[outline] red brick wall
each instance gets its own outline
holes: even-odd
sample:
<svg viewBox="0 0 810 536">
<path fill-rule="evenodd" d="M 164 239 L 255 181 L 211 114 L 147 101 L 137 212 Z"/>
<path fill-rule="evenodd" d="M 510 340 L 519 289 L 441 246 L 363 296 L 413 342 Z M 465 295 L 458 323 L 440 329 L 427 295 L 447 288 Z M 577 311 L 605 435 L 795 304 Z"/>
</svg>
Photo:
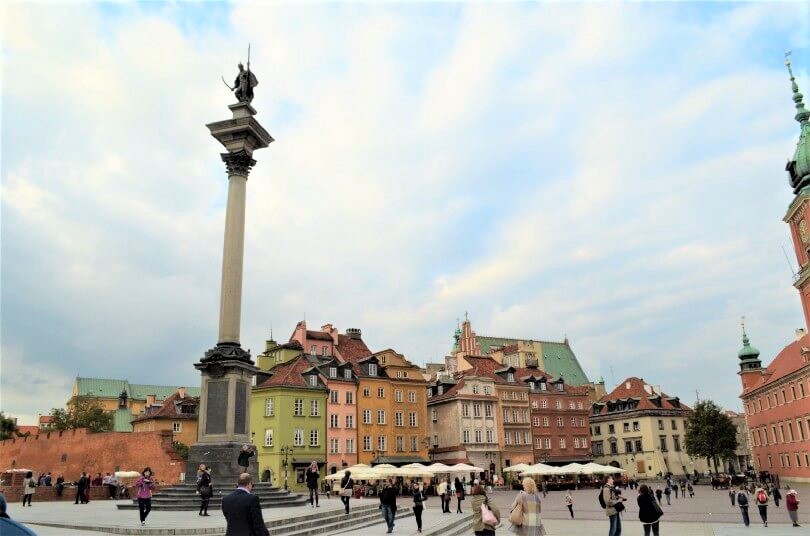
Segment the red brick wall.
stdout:
<svg viewBox="0 0 810 536">
<path fill-rule="evenodd" d="M 92 434 L 83 429 L 60 432 L 56 431 L 43 433 L 37 436 L 0 441 L 0 471 L 11 469 L 30 469 L 37 475 L 42 472 L 52 472 L 54 484 L 58 475 L 62 474 L 68 483 L 78 479 L 82 470 L 91 474 L 130 470 L 141 471 L 145 466 L 150 466 L 159 482 L 170 484 L 178 483 L 180 473 L 185 473 L 186 463 L 172 449 L 172 431 L 158 431 L 130 433 L 115 432 Z"/>
</svg>

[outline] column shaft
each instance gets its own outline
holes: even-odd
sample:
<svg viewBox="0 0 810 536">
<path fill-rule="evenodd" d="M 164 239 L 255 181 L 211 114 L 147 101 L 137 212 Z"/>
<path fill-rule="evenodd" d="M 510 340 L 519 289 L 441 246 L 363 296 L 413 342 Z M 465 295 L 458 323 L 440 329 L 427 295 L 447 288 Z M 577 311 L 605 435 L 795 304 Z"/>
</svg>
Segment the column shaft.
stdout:
<svg viewBox="0 0 810 536">
<path fill-rule="evenodd" d="M 247 175 L 230 174 L 227 203 L 222 270 L 219 333 L 218 343 L 240 343 L 240 331 L 245 222 L 246 187 Z"/>
</svg>

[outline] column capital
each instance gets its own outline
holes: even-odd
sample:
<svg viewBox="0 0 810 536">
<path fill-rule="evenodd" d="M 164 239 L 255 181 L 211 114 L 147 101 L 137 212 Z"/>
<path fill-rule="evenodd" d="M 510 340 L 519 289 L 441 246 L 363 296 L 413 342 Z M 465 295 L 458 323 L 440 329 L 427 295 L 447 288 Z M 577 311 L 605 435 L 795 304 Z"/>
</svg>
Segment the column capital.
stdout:
<svg viewBox="0 0 810 536">
<path fill-rule="evenodd" d="M 248 152 L 244 150 L 236 152 L 230 153 L 222 153 L 221 157 L 226 166 L 227 171 L 229 176 L 234 175 L 243 176 L 247 178 L 251 168 L 257 163 Z"/>
</svg>

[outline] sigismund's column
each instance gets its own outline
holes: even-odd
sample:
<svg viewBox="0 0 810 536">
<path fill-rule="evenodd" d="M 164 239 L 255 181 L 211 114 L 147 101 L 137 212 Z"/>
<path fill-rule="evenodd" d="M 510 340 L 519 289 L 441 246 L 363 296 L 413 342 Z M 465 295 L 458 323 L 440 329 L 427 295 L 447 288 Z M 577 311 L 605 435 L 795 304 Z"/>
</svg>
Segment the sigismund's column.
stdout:
<svg viewBox="0 0 810 536">
<path fill-rule="evenodd" d="M 253 377 L 258 370 L 251 358 L 249 351 L 242 348 L 240 341 L 241 304 L 244 246 L 246 188 L 249 172 L 256 162 L 253 158 L 254 150 L 267 147 L 274 140 L 254 117 L 256 111 L 250 104 L 257 81 L 249 67 L 245 71 L 240 63 L 234 90 L 239 102 L 229 106 L 233 118 L 206 125 L 212 134 L 228 151 L 220 155 L 227 171 L 229 183 L 225 223 L 218 341 L 195 366 L 202 374 L 198 425 L 198 440 L 189 450 L 186 480 L 194 483 L 198 464 L 204 463 L 211 468 L 212 478 L 225 486 L 235 482 L 240 471 L 237 461 L 241 446 L 250 442 L 249 431 L 250 391 Z M 248 471 L 258 478 L 257 457 L 253 456 Z"/>
</svg>

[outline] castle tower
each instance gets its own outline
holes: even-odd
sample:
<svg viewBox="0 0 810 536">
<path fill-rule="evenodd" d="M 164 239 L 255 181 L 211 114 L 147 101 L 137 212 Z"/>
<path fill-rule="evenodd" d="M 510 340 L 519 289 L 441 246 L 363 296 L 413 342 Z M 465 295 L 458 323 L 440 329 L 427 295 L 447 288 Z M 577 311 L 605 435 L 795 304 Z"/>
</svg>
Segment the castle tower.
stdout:
<svg viewBox="0 0 810 536">
<path fill-rule="evenodd" d="M 738 372 L 742 380 L 743 390 L 745 390 L 756 383 L 761 376 L 761 362 L 759 358 L 760 353 L 758 349 L 751 345 L 745 329 L 743 316 L 742 323 L 742 336 L 743 348 L 737 353 L 740 360 L 740 372 Z"/>
</svg>

